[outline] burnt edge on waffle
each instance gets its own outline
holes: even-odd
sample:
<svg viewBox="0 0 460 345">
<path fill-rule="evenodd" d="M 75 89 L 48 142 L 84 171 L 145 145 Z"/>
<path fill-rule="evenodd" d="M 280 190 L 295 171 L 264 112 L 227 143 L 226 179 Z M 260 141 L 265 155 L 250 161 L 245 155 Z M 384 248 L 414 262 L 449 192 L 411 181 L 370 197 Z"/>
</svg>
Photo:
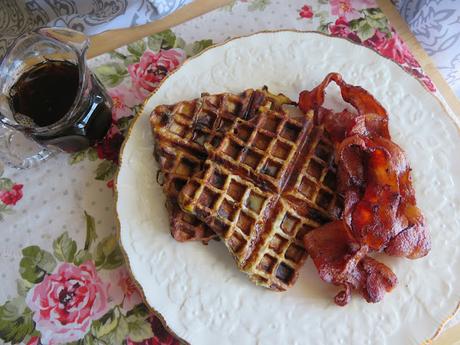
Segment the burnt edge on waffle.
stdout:
<svg viewBox="0 0 460 345">
<path fill-rule="evenodd" d="M 169 215 L 171 233 L 174 238 L 179 241 L 199 240 L 205 243 L 214 238 L 218 238 L 212 229 L 193 215 L 183 212 L 178 205 L 177 196 L 190 177 L 202 168 L 202 166 L 208 155 L 205 145 L 217 146 L 225 133 L 232 125 L 237 118 L 243 118 L 260 106 L 269 106 L 274 109 L 280 109 L 282 105 L 294 103 L 284 95 L 272 95 L 265 87 L 261 90 L 255 90 L 249 89 L 239 94 L 224 93 L 215 95 L 203 94 L 200 98 L 171 105 L 161 105 L 155 108 L 150 118 L 150 122 L 153 135 L 155 148 L 154 155 L 160 167 L 163 190 L 167 198 L 166 205 Z"/>
<path fill-rule="evenodd" d="M 313 113 L 291 116 L 280 109 L 273 110 L 268 106 L 259 106 L 245 117 L 236 119 L 217 146 L 204 145 L 210 153 L 203 170 L 195 174 L 182 189 L 179 195 L 179 205 L 186 211 L 204 221 L 220 236 L 235 259 L 239 268 L 258 284 L 274 290 L 282 291 L 293 285 L 307 256 L 302 240 L 306 232 L 339 217 L 342 209 L 342 200 L 335 192 L 335 167 L 333 161 L 333 148 L 323 128 L 313 125 Z"/>
</svg>

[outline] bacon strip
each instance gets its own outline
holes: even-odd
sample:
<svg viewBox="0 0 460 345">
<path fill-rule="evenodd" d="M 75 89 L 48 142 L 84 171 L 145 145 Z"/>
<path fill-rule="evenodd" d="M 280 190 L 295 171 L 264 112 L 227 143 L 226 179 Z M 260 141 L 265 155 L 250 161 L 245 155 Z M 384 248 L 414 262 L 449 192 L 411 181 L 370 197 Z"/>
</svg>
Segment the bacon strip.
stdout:
<svg viewBox="0 0 460 345">
<path fill-rule="evenodd" d="M 370 302 L 380 301 L 385 291 L 390 291 L 396 284 L 396 277 L 387 266 L 367 256 L 368 252 L 383 251 L 389 255 L 415 259 L 427 255 L 431 247 L 430 237 L 424 222 L 424 218 L 416 205 L 415 193 L 411 183 L 410 169 L 402 149 L 392 142 L 388 128 L 388 114 L 378 101 L 363 88 L 345 83 L 338 73 L 330 73 L 319 86 L 310 91 L 302 91 L 299 98 L 299 107 L 304 112 L 314 109 L 316 123 L 324 125 L 336 146 L 336 161 L 338 168 L 338 191 L 343 194 L 345 203 L 342 220 L 316 229 L 305 236 L 304 241 L 323 280 L 346 288 L 336 296 L 336 304 L 343 305 L 349 301 L 351 289 L 356 289 Z M 340 87 L 342 98 L 356 109 L 356 113 L 345 110 L 339 114 L 323 107 L 325 88 L 333 81 Z M 323 241 L 327 236 L 329 244 Z"/>
<path fill-rule="evenodd" d="M 388 267 L 366 255 L 369 250 L 367 246 L 363 246 L 355 240 L 349 229 L 343 221 L 335 221 L 313 230 L 305 235 L 306 248 L 309 254 L 312 258 L 318 270 L 320 277 L 325 281 L 332 284 L 344 287 L 344 290 L 339 292 L 335 298 L 336 304 L 342 306 L 348 303 L 351 297 L 351 290 L 355 288 L 369 302 L 377 302 L 381 300 L 386 292 L 390 291 L 397 285 L 397 277 Z"/>
</svg>

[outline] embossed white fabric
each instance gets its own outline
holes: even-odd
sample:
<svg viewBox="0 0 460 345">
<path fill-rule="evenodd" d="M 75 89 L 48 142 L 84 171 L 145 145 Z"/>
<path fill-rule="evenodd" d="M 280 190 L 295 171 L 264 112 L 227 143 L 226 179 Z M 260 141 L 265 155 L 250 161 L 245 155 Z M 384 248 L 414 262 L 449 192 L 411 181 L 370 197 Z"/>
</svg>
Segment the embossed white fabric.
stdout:
<svg viewBox="0 0 460 345">
<path fill-rule="evenodd" d="M 396 5 L 403 17 L 409 25 L 412 31 L 427 53 L 432 57 L 441 73 L 452 88 L 458 97 L 460 97 L 460 1 L 456 0 L 399 0 Z"/>
<path fill-rule="evenodd" d="M 405 73 L 399 66 L 367 49 L 338 38 L 328 38 L 316 33 L 283 32 L 257 35 L 232 41 L 187 62 L 150 98 L 133 128 L 124 150 L 118 180 L 118 197 L 117 206 L 121 227 L 121 241 L 128 255 L 133 274 L 142 286 L 149 304 L 162 314 L 176 334 L 193 344 L 346 344 L 419 344 L 432 337 L 441 322 L 454 311 L 460 298 L 460 243 L 458 197 L 460 181 L 460 163 L 452 159 L 460 149 L 457 127 L 434 96 L 428 93 L 416 79 Z M 399 258 L 380 257 L 399 277 L 399 286 L 382 303 L 368 304 L 357 295 L 346 308 L 339 308 L 331 301 L 337 289 L 320 281 L 311 262 L 307 262 L 296 285 L 285 293 L 275 293 L 254 285 L 237 270 L 222 242 L 214 242 L 204 248 L 200 243 L 180 244 L 170 238 L 166 211 L 162 203 L 161 188 L 155 181 L 156 164 L 152 160 L 152 139 L 148 121 L 149 114 L 156 105 L 197 97 L 202 92 L 240 91 L 247 88 L 266 85 L 274 92 L 282 92 L 295 99 L 300 90 L 313 88 L 329 71 L 341 71 L 345 81 L 365 87 L 385 106 L 390 115 L 390 129 L 394 140 L 403 147 L 413 168 L 413 176 L 418 202 L 426 217 L 433 237 L 433 249 L 427 258 L 411 261 Z M 337 105 L 338 90 L 329 88 L 330 106 Z"/>
</svg>

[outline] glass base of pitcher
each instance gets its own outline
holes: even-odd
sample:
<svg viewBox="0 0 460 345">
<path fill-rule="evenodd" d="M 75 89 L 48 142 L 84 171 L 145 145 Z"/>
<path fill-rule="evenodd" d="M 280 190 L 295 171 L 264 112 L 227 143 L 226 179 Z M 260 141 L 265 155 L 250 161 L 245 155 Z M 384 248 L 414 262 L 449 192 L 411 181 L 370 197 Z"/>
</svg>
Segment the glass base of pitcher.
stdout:
<svg viewBox="0 0 460 345">
<path fill-rule="evenodd" d="M 58 152 L 58 149 L 46 148 L 32 141 L 21 133 L 14 131 L 9 131 L 0 136 L 0 160 L 3 164 L 3 165 L 17 169 L 26 169 L 34 166 L 48 159 Z"/>
<path fill-rule="evenodd" d="M 53 156 L 55 153 L 47 149 L 41 149 L 38 153 L 33 156 L 22 159 L 19 157 L 10 156 L 2 160 L 6 166 L 11 167 L 17 169 L 27 169 L 35 166 Z"/>
</svg>

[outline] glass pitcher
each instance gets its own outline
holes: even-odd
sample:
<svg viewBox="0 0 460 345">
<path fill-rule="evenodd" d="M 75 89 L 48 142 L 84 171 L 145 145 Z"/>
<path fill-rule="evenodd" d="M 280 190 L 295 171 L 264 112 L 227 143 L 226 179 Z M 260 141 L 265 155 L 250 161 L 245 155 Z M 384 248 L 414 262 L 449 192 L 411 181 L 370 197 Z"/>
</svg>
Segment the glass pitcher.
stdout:
<svg viewBox="0 0 460 345">
<path fill-rule="evenodd" d="M 62 151 L 71 153 L 81 150 L 104 137 L 110 127 L 112 102 L 101 83 L 86 65 L 86 54 L 89 44 L 88 37 L 77 31 L 64 28 L 40 28 L 17 39 L 9 49 L 0 64 L 0 160 L 9 165 L 18 168 L 26 168 L 49 157 L 52 153 Z"/>
</svg>

